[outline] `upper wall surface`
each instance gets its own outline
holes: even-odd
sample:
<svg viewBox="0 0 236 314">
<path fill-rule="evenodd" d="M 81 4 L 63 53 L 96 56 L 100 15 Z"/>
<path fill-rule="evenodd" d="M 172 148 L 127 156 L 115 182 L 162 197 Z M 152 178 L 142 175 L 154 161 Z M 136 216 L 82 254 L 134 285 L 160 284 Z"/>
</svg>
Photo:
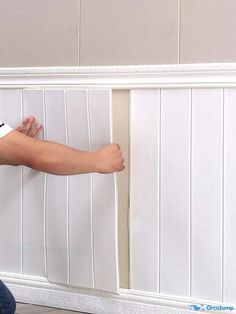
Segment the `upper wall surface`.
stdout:
<svg viewBox="0 0 236 314">
<path fill-rule="evenodd" d="M 22 0 L 0 0 L 0 67 L 17 66 L 54 66 L 87 65 L 155 64 L 180 63 L 236 62 L 236 43 L 234 39 L 236 0 L 120 0 Z"/>
</svg>

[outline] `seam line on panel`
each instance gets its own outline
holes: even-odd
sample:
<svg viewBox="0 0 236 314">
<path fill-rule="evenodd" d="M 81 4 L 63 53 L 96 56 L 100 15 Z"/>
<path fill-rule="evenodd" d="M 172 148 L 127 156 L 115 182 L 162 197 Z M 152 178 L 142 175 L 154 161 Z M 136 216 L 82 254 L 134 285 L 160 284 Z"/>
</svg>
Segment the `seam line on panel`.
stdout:
<svg viewBox="0 0 236 314">
<path fill-rule="evenodd" d="M 191 298 L 192 290 L 192 89 L 190 89 L 190 103 L 189 122 L 189 298 Z"/>
<path fill-rule="evenodd" d="M 222 171 L 221 175 L 222 187 L 222 205 L 221 203 L 222 209 L 221 207 L 222 213 L 222 237 L 221 242 L 222 240 L 221 246 L 222 244 L 222 250 L 221 255 L 222 253 L 221 278 L 222 283 L 221 292 L 221 300 L 223 303 L 224 297 L 224 192 L 225 188 L 224 171 L 224 165 L 225 159 L 224 155 L 225 149 L 225 134 L 224 130 L 225 120 L 224 116 L 225 98 L 225 90 L 223 87 L 222 94 L 222 138 Z"/>
<path fill-rule="evenodd" d="M 69 176 L 66 177 L 67 185 L 67 200 L 66 211 L 67 229 L 67 283 L 69 286 L 70 282 L 70 247 L 69 228 L 69 182 L 70 184 Z M 66 143 L 67 147 L 69 145 L 68 132 L 68 126 L 67 107 L 67 93 L 65 89 L 64 90 L 64 106 L 65 124 L 65 129 Z"/>
<path fill-rule="evenodd" d="M 180 64 L 180 46 L 181 32 L 180 34 L 181 30 L 181 0 L 178 0 L 178 44 L 177 42 L 178 46 L 178 64 Z"/>
<path fill-rule="evenodd" d="M 82 17 L 81 12 L 81 0 L 77 0 L 79 1 L 78 6 L 78 64 L 80 67 L 81 57 L 80 58 L 81 51 L 81 15 Z"/>
<path fill-rule="evenodd" d="M 161 287 L 161 117 L 162 93 L 162 89 L 160 89 L 159 96 L 159 137 L 158 141 L 159 145 L 158 158 L 158 168 L 159 172 L 158 177 L 159 184 L 158 189 L 159 198 L 158 203 L 158 248 L 159 252 L 158 257 L 158 292 L 160 295 Z"/>
<path fill-rule="evenodd" d="M 24 246 L 23 239 L 23 207 L 23 166 L 21 166 L 21 273 L 23 276 L 23 250 Z M 23 88 L 21 91 L 21 122 L 23 118 L 24 107 L 23 109 Z"/>
<path fill-rule="evenodd" d="M 92 258 L 92 273 L 93 283 L 93 287 L 94 289 L 96 284 L 95 279 L 95 260 L 94 241 L 94 229 L 93 210 L 93 178 L 94 174 L 92 172 L 90 175 L 90 203 L 91 223 L 91 238 Z M 86 96 L 87 110 L 87 114 L 88 128 L 89 148 L 91 152 L 92 150 L 92 141 L 91 130 L 90 111 L 90 94 L 89 90 L 86 90 L 87 98 Z"/>
<path fill-rule="evenodd" d="M 47 252 L 47 237 L 46 231 L 47 233 L 46 222 L 47 224 L 46 217 L 46 213 L 47 207 L 46 209 L 47 195 L 47 174 L 44 174 L 44 257 L 45 271 L 45 275 L 47 279 L 48 277 L 48 271 Z M 44 129 L 44 139 L 47 139 L 46 121 L 46 117 L 45 98 L 45 91 L 43 88 L 43 111 Z"/>
</svg>

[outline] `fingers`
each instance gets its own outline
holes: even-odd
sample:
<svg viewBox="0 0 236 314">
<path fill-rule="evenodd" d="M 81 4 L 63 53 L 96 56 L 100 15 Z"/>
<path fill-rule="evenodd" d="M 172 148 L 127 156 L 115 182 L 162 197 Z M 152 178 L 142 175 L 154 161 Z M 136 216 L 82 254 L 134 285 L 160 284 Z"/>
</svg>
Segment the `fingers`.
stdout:
<svg viewBox="0 0 236 314">
<path fill-rule="evenodd" d="M 32 128 L 35 121 L 35 118 L 34 117 L 30 117 L 24 120 L 23 121 L 21 125 L 17 128 L 17 130 L 26 135 L 30 135 L 29 134 Z"/>
<path fill-rule="evenodd" d="M 118 154 L 117 156 L 118 160 L 117 165 L 117 171 L 119 172 L 125 169 L 124 160 L 123 156 L 122 155 L 121 148 L 119 144 L 110 144 L 114 147 Z"/>
<path fill-rule="evenodd" d="M 42 124 L 35 123 L 36 121 L 35 117 L 28 117 L 30 118 L 26 118 L 22 123 L 16 130 L 17 130 L 22 133 L 26 135 L 31 137 L 35 137 L 39 132 L 42 128 L 43 127 Z"/>
<path fill-rule="evenodd" d="M 27 135 L 32 137 L 36 137 L 40 130 L 42 129 L 43 125 L 41 124 L 36 123 L 30 130 Z"/>
</svg>

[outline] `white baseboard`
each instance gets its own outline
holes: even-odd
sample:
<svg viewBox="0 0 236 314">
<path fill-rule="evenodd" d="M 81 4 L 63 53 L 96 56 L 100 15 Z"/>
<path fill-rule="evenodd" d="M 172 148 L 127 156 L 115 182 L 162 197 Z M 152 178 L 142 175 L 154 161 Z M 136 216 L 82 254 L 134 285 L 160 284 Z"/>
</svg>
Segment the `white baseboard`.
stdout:
<svg viewBox="0 0 236 314">
<path fill-rule="evenodd" d="M 111 314 L 132 314 L 143 313 L 152 314 L 156 313 L 167 314 L 177 314 L 196 313 L 196 311 L 190 311 L 190 304 L 201 305 L 199 304 L 221 305 L 218 302 L 214 303 L 204 300 L 191 300 L 171 297 L 169 296 L 162 296 L 155 294 L 136 291 L 128 289 L 122 289 L 119 295 L 109 293 L 101 291 L 96 291 L 89 289 L 75 288 L 49 283 L 46 279 L 27 276 L 17 276 L 12 277 L 6 276 L 7 277 L 1 276 L 0 278 L 4 281 L 14 295 L 17 302 L 46 306 L 89 313 L 100 314 L 104 313 Z M 236 308 L 234 305 L 234 310 L 225 312 L 221 311 L 221 313 L 236 313 Z"/>
</svg>

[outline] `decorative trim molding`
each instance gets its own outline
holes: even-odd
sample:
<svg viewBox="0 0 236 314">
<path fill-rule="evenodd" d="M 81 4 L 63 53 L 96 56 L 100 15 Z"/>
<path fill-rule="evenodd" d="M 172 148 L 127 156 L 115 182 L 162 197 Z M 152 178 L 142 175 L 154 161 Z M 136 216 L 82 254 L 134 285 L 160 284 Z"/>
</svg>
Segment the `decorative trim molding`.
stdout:
<svg viewBox="0 0 236 314">
<path fill-rule="evenodd" d="M 172 88 L 187 87 L 236 87 L 236 63 L 216 64 L 196 64 L 164 65 L 118 66 L 92 67 L 40 67 L 18 68 L 0 68 L 0 86 L 9 88 L 19 86 L 29 87 L 33 85 L 44 86 L 56 86 L 60 85 L 71 86 L 91 87 L 128 88 L 137 88 L 169 87 L 170 84 Z"/>
</svg>

